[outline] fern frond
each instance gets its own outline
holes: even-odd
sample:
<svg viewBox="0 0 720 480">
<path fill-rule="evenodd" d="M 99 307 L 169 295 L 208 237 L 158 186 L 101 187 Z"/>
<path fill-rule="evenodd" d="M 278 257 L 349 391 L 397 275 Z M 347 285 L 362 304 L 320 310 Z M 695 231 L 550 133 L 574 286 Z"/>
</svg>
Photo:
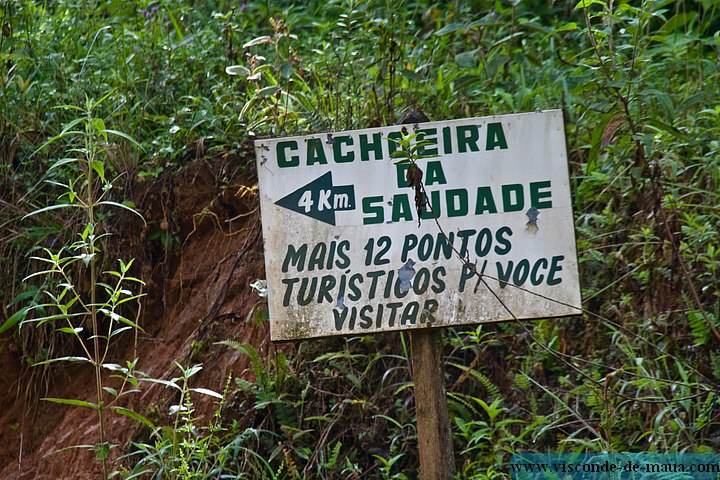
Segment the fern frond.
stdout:
<svg viewBox="0 0 720 480">
<path fill-rule="evenodd" d="M 471 376 L 481 384 L 489 395 L 496 398 L 501 398 L 502 396 L 499 389 L 493 383 L 487 376 L 476 370 L 468 367 L 464 365 L 453 363 L 449 363 L 449 365 L 453 366 L 463 371 Z"/>
</svg>

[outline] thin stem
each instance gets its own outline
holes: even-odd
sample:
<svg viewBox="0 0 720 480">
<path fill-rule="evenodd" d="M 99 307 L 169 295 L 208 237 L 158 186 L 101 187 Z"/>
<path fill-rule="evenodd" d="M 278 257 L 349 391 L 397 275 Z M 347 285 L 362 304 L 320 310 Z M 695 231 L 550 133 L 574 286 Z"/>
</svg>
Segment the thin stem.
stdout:
<svg viewBox="0 0 720 480">
<path fill-rule="evenodd" d="M 584 7 L 583 10 L 584 17 L 588 32 L 588 37 L 593 50 L 597 58 L 603 74 L 606 80 L 607 84 L 603 86 L 612 97 L 616 97 L 622 106 L 624 115 L 628 123 L 633 134 L 637 133 L 637 128 L 634 122 L 629 108 L 630 96 L 630 85 L 628 88 L 628 97 L 623 96 L 619 89 L 615 87 L 612 87 L 608 84 L 613 81 L 613 75 L 603 57 L 594 35 L 591 22 L 588 11 L 588 7 Z M 611 49 L 611 59 L 613 58 L 612 47 Z M 627 83 L 630 84 L 630 78 Z"/>
<path fill-rule="evenodd" d="M 90 312 L 92 324 L 93 346 L 93 363 L 95 370 L 97 401 L 97 406 L 99 425 L 100 445 L 103 469 L 103 477 L 107 480 L 108 476 L 107 456 L 105 451 L 106 439 L 104 420 L 104 413 L 99 336 L 96 288 L 96 280 L 95 242 L 96 238 L 94 210 L 95 205 L 92 168 L 95 156 L 95 145 L 93 139 L 94 132 L 92 110 L 88 108 L 88 122 L 86 126 L 85 148 L 87 165 L 87 207 L 88 223 L 91 227 L 88 237 L 89 241 L 90 259 Z"/>
</svg>

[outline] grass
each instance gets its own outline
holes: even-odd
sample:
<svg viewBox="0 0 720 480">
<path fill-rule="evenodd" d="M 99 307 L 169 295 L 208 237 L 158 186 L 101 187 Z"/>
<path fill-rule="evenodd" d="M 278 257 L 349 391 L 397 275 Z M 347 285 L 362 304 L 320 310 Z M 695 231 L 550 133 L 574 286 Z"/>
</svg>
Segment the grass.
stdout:
<svg viewBox="0 0 720 480">
<path fill-rule="evenodd" d="M 402 112 L 419 106 L 432 120 L 563 107 L 566 122 L 585 310 L 583 318 L 485 326 L 446 333 L 447 381 L 459 471 L 466 478 L 498 478 L 514 450 L 708 451 L 716 447 L 720 419 L 715 386 L 720 378 L 720 357 L 712 346 L 720 339 L 719 254 L 715 242 L 719 230 L 718 43 L 719 7 L 712 2 L 517 2 L 391 2 L 385 1 L 274 2 L 69 0 L 47 1 L 0 1 L 0 155 L 0 226 L 2 331 L 11 332 L 31 361 L 42 364 L 63 350 L 56 333 L 16 328 L 30 310 L 37 311 L 47 284 L 16 281 L 37 271 L 29 257 L 71 247 L 89 224 L 67 209 L 47 209 L 57 201 L 57 185 L 80 186 L 84 174 L 101 174 L 120 187 L 154 179 L 201 157 L 247 155 L 246 141 L 254 137 L 359 128 L 395 123 Z M 132 458 L 158 476 L 164 462 L 175 462 L 174 478 L 191 478 L 199 472 L 231 472 L 257 478 L 412 478 L 417 468 L 412 397 L 403 335 L 300 343 L 292 354 L 275 353 L 263 358 L 249 346 L 227 343 L 252 357 L 256 381 L 232 381 L 221 402 L 256 413 L 246 424 L 232 424 L 222 407 L 211 429 L 193 429 L 192 417 L 161 431 Z M 59 105 L 82 105 L 86 98 L 104 98 L 93 113 L 105 126 L 135 139 L 139 148 L 112 134 L 99 138 L 105 157 L 102 174 L 93 162 L 82 172 L 63 162 L 68 145 L 57 141 L 38 151 L 47 140 L 70 130 L 79 113 Z M 255 159 L 245 156 L 249 170 Z"/>
</svg>

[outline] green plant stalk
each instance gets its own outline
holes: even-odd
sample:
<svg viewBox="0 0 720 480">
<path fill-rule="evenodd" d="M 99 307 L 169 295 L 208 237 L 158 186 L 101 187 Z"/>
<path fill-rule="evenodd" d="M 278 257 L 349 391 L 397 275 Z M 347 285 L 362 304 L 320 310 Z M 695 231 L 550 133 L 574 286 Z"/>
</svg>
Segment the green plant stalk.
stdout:
<svg viewBox="0 0 720 480">
<path fill-rule="evenodd" d="M 176 458 L 182 451 L 179 444 L 182 440 L 175 436 L 179 430 L 180 418 L 182 411 L 178 411 L 175 416 L 175 419 L 173 427 L 172 448 L 172 458 Z M 177 405 L 182 406 L 186 406 L 186 394 L 188 387 L 188 383 L 185 370 L 180 367 L 180 369 L 183 374 L 183 384 L 180 390 L 180 398 Z"/>
<path fill-rule="evenodd" d="M 86 128 L 85 146 L 87 163 L 87 203 L 88 221 L 92 228 L 92 232 L 89 236 L 90 246 L 90 312 L 92 324 L 93 344 L 93 365 L 95 370 L 97 401 L 97 408 L 99 424 L 100 448 L 104 450 L 106 443 L 106 437 L 104 421 L 104 413 L 102 381 L 100 359 L 99 331 L 98 326 L 96 296 L 96 280 L 95 243 L 96 238 L 95 229 L 93 183 L 93 164 L 95 156 L 95 145 L 92 139 L 94 129 L 91 109 L 88 109 L 88 121 Z M 102 451 L 103 477 L 108 480 L 107 455 Z"/>
</svg>

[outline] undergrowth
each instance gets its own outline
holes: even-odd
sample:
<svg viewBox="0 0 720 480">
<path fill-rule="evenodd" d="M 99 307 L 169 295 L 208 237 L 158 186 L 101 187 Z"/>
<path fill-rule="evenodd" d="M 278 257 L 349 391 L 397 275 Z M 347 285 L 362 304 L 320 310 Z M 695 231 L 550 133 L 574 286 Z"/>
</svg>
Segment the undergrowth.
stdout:
<svg viewBox="0 0 720 480">
<path fill-rule="evenodd" d="M 119 206 L 132 185 L 153 180 L 198 158 L 240 156 L 252 170 L 247 139 L 394 124 L 401 113 L 418 107 L 434 120 L 562 107 L 565 116 L 585 311 L 581 317 L 484 326 L 445 331 L 446 381 L 459 478 L 506 478 L 508 457 L 515 451 L 716 451 L 719 445 L 720 313 L 718 228 L 720 215 L 720 105 L 718 78 L 720 8 L 714 1 L 568 2 L 408 2 L 336 0 L 303 4 L 277 2 L 66 0 L 52 2 L 0 1 L 0 179 L 1 331 L 20 345 L 25 363 L 41 364 L 86 350 L 85 360 L 100 368 L 103 349 L 81 337 L 74 323 L 50 329 L 18 327 L 34 319 L 69 320 L 71 310 L 51 313 L 45 295 L 52 291 L 56 309 L 75 296 L 91 309 L 81 315 L 104 316 L 115 322 L 111 284 L 94 281 L 103 268 L 124 282 L 130 263 L 108 264 L 88 275 L 92 283 L 73 293 L 84 277 L 39 283 L 37 258 L 51 266 L 44 273 L 62 273 L 68 261 L 94 268 L 96 224 L 117 221 L 111 212 L 83 219 L 72 209 L 56 207 L 58 185 L 65 189 L 65 201 L 103 175 L 87 204 L 106 201 Z M 233 337 L 222 344 L 251 358 L 248 378 L 232 378 L 227 386 L 189 387 L 196 367 L 179 364 L 180 376 L 162 385 L 181 395 L 162 423 L 135 416 L 153 434 L 127 448 L 117 472 L 128 478 L 416 478 L 418 459 L 406 336 L 399 334 L 305 342 L 265 354 Z M 91 159 L 80 171 L 62 160 L 66 143 L 46 139 L 64 137 L 78 124 L 92 128 L 104 157 L 102 168 Z M 198 393 L 218 399 L 217 414 L 203 427 L 193 415 L 193 399 Z M 88 118 L 60 105 L 84 105 L 85 98 L 101 98 Z M 108 392 L 101 381 L 92 409 L 101 414 Z M 157 236 L 158 249 L 182 248 Z M 123 366 L 128 377 L 159 383 Z M 108 300 L 83 299 L 98 292 L 110 293 Z M 97 444 L 105 460 L 107 441 L 101 437 Z"/>
</svg>

